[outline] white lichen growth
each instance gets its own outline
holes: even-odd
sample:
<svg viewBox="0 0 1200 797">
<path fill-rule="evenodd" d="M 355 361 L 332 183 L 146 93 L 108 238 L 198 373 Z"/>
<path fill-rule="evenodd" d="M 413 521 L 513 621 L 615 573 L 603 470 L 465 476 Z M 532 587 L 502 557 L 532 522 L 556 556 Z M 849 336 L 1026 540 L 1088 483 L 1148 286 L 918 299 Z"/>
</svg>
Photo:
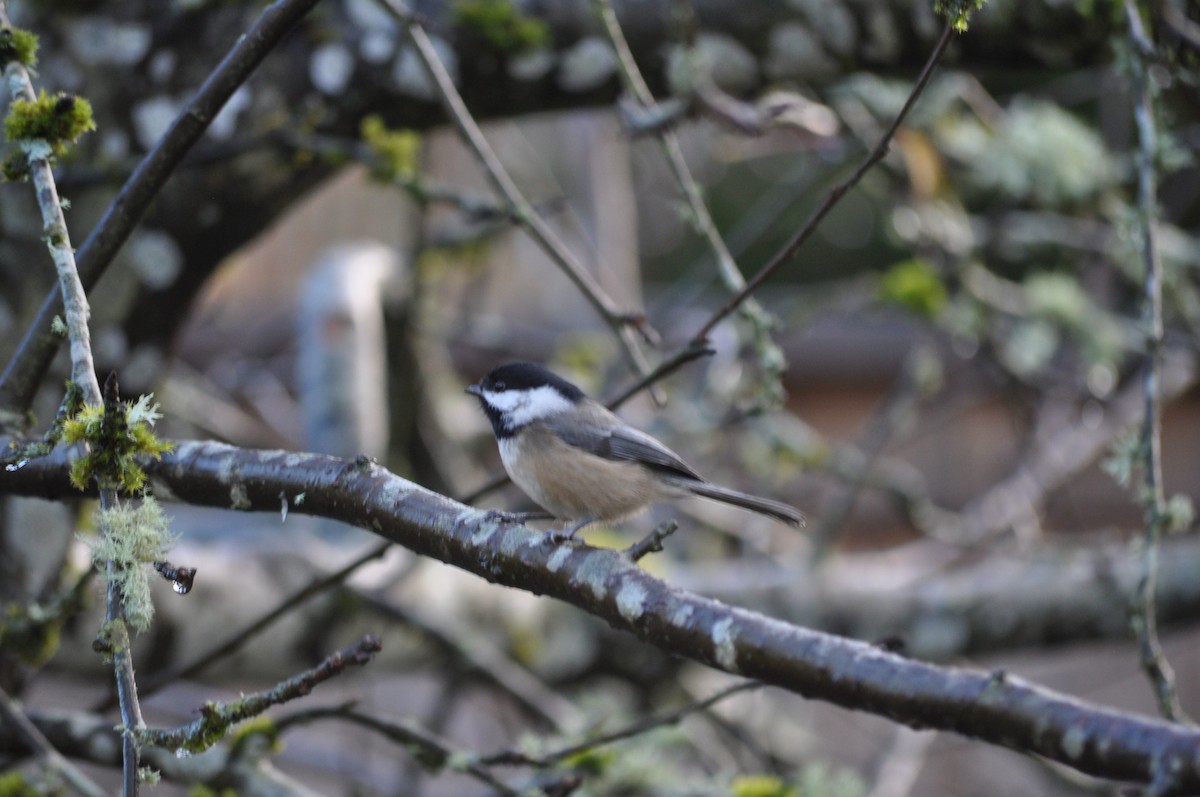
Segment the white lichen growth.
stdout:
<svg viewBox="0 0 1200 797">
<path fill-rule="evenodd" d="M 41 138 L 33 139 L 22 139 L 19 143 L 22 150 L 24 151 L 30 162 L 42 160 L 49 160 L 54 154 L 53 148 L 49 142 Z"/>
<path fill-rule="evenodd" d="M 711 630 L 714 647 L 714 657 L 719 666 L 729 672 L 737 673 L 737 647 L 734 637 L 734 622 L 732 618 L 725 618 L 715 623 Z"/>
<path fill-rule="evenodd" d="M 154 609 L 150 594 L 150 583 L 153 573 L 152 563 L 165 559 L 167 553 L 177 540 L 169 527 L 169 519 L 154 498 L 147 495 L 135 509 L 127 504 L 97 511 L 96 520 L 99 538 L 83 540 L 91 547 L 92 558 L 98 569 L 115 582 L 122 596 L 127 620 L 130 626 L 139 631 L 147 630 L 153 617 Z"/>
<path fill-rule="evenodd" d="M 1086 744 L 1088 740 L 1086 731 L 1082 728 L 1078 726 L 1072 726 L 1064 735 L 1062 739 L 1062 749 L 1065 755 L 1072 761 L 1079 759 L 1084 753 L 1086 748 Z"/>
<path fill-rule="evenodd" d="M 248 490 L 244 484 L 237 482 L 230 486 L 230 505 L 232 509 L 247 511 L 251 509 L 253 505 L 249 497 Z"/>
<path fill-rule="evenodd" d="M 126 415 L 127 424 L 132 426 L 143 422 L 153 427 L 157 420 L 163 417 L 157 402 L 152 403 L 153 393 L 140 395 L 135 402 L 130 405 Z"/>
<path fill-rule="evenodd" d="M 1115 186 L 1120 173 L 1102 137 L 1071 113 L 1048 102 L 1019 101 L 1011 104 L 996 126 L 967 114 L 938 127 L 938 140 L 942 149 L 968 166 L 971 184 L 974 188 L 1006 199 L 1024 201 L 1043 208 L 1073 207 L 1094 201 Z"/>
<path fill-rule="evenodd" d="M 627 581 L 619 590 L 616 597 L 618 611 L 625 620 L 632 623 L 638 620 L 646 611 L 646 603 L 649 596 L 647 591 L 643 585 L 633 581 Z"/>
<path fill-rule="evenodd" d="M 557 572 L 566 562 L 572 552 L 571 548 L 567 546 L 559 546 L 551 555 L 547 562 L 547 570 L 552 573 Z"/>
<path fill-rule="evenodd" d="M 1171 496 L 1166 503 L 1165 510 L 1166 530 L 1170 533 L 1179 533 L 1190 529 L 1195 521 L 1195 508 L 1191 498 L 1187 494 L 1178 493 Z"/>
<path fill-rule="evenodd" d="M 541 80 L 554 69 L 558 62 L 557 54 L 551 49 L 544 47 L 513 55 L 507 63 L 507 70 L 510 77 L 516 80 L 530 82 Z"/>
</svg>

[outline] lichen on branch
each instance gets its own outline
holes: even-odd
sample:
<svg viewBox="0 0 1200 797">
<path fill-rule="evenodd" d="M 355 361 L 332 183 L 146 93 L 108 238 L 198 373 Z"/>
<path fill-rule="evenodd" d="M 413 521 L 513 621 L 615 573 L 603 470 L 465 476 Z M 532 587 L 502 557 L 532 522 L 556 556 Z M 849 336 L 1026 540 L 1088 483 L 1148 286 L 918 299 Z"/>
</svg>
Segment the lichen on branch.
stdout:
<svg viewBox="0 0 1200 797">
<path fill-rule="evenodd" d="M 3 161 L 3 176 L 12 182 L 29 176 L 29 161 L 56 159 L 66 154 L 69 145 L 85 133 L 96 129 L 92 107 L 86 99 L 65 93 L 50 95 L 43 89 L 35 99 L 15 99 L 4 122 L 6 140 L 21 145 Z"/>
<path fill-rule="evenodd" d="M 154 497 L 147 496 L 135 509 L 124 503 L 112 508 L 98 510 L 96 518 L 99 535 L 94 539 L 88 538 L 84 541 L 91 547 L 92 557 L 99 571 L 115 582 L 123 596 L 127 622 L 138 632 L 148 629 L 155 612 L 150 592 L 150 581 L 154 576 L 153 563 L 164 559 L 178 537 L 169 529 L 169 520 Z"/>
<path fill-rule="evenodd" d="M 103 405 L 88 404 L 63 423 L 62 440 L 68 443 L 87 443 L 91 449 L 73 463 L 70 476 L 72 484 L 84 491 L 94 478 L 104 488 L 119 489 L 129 493 L 139 493 L 145 485 L 146 475 L 136 458 L 146 455 L 158 459 L 172 448 L 172 444 L 157 437 L 151 429 L 160 415 L 157 402 L 152 404 L 153 394 L 140 396 L 136 402 L 109 402 Z"/>
<path fill-rule="evenodd" d="M 10 62 L 17 62 L 28 68 L 34 68 L 37 64 L 37 54 L 38 40 L 37 36 L 29 31 L 15 27 L 5 26 L 0 29 L 0 64 L 6 64 Z"/>
</svg>

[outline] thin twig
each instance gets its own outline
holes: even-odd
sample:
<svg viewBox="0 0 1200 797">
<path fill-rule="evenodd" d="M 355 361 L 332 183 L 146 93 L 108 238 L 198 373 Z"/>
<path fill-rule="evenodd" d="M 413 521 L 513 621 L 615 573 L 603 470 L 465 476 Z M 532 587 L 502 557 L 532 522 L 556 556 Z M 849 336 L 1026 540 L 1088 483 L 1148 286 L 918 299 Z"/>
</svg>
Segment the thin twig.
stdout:
<svg viewBox="0 0 1200 797">
<path fill-rule="evenodd" d="M 713 328 L 749 298 L 759 286 L 789 260 L 814 231 L 823 219 L 850 189 L 854 187 L 869 170 L 888 153 L 891 140 L 929 81 L 937 64 L 953 36 L 955 31 L 952 24 L 948 22 L 901 110 L 876 145 L 850 176 L 835 186 L 796 234 L 753 276 L 742 290 L 712 315 L 692 339 L 699 341 L 704 340 Z"/>
<path fill-rule="evenodd" d="M 62 779 L 75 790 L 86 797 L 107 797 L 106 792 L 64 757 L 29 719 L 6 692 L 0 689 L 0 719 L 40 757 L 47 768 L 61 775 Z"/>
<path fill-rule="evenodd" d="M 131 176 L 80 249 L 77 264 L 48 161 L 31 159 L 30 168 L 51 252 L 59 277 L 59 291 L 50 291 L 0 379 L 0 405 L 19 412 L 28 408 L 58 347 L 59 336 L 51 330 L 53 319 L 63 307 L 71 346 L 72 377 L 87 404 L 99 405 L 103 400 L 91 357 L 86 289 L 95 284 L 163 184 L 227 100 L 279 40 L 319 0 L 281 0 L 263 12 L 255 26 L 242 37 Z M 134 733 L 144 728 L 129 645 L 117 645 L 112 656 L 123 727 L 123 793 L 128 797 L 138 794 L 139 745 Z M 111 628 L 124 624 L 124 600 L 113 578 L 111 561 L 106 600 L 106 623 Z M 25 67 L 15 63 L 4 67 L 12 96 L 30 99 L 35 95 Z M 118 508 L 116 491 L 103 488 L 100 499 L 102 511 Z M 0 22 L 9 26 L 6 7 L 0 0 Z"/>
<path fill-rule="evenodd" d="M 112 559 L 105 564 L 107 577 L 106 596 L 105 629 L 111 635 L 118 635 L 111 652 L 119 708 L 122 721 L 123 779 L 123 797 L 136 797 L 139 787 L 140 745 L 135 734 L 145 728 L 132 660 L 132 650 L 127 628 L 125 600 L 118 581 L 117 565 Z M 115 371 L 106 378 L 103 399 L 107 412 L 123 413 L 116 376 Z M 120 510 L 120 502 L 115 487 L 100 484 L 100 506 L 102 512 Z"/>
<path fill-rule="evenodd" d="M 29 153 L 28 165 L 43 223 L 44 238 L 55 266 L 70 346 L 72 380 L 85 403 L 97 406 L 110 400 L 116 403 L 116 380 L 110 376 L 103 395 L 95 373 L 88 324 L 90 312 L 85 291 L 80 279 L 73 248 L 54 178 L 48 152 L 38 158 Z M 127 797 L 136 797 L 139 786 L 139 749 L 132 732 L 143 726 L 127 635 L 124 644 L 117 644 L 112 653 L 112 661 L 123 726 L 123 794 Z M 109 577 L 106 601 L 106 627 L 114 631 L 119 627 L 124 631 L 125 615 L 124 600 L 114 575 L 115 564 L 109 560 L 107 567 Z M 20 62 L 13 60 L 3 66 L 12 99 L 32 101 L 36 98 L 28 71 Z M 100 505 L 102 511 L 119 508 L 116 490 L 105 484 L 100 484 Z M 11 27 L 4 0 L 0 0 L 0 25 Z"/>
<path fill-rule="evenodd" d="M 381 5 L 403 25 L 417 53 L 437 87 L 446 113 L 480 164 L 493 188 L 503 199 L 520 225 L 574 284 L 615 333 L 629 360 L 639 374 L 648 373 L 649 366 L 635 336 L 635 332 L 648 342 L 655 343 L 658 337 L 641 314 L 632 314 L 621 310 L 579 260 L 525 198 L 492 149 L 470 113 L 423 27 L 409 9 L 396 0 L 377 0 Z"/>
<path fill-rule="evenodd" d="M 339 570 L 313 579 L 310 583 L 283 599 L 276 605 L 227 639 L 195 657 L 191 661 L 154 674 L 144 679 L 139 693 L 145 697 L 180 679 L 190 677 L 202 671 L 239 650 L 260 632 L 284 615 L 298 608 L 311 598 L 344 581 L 364 565 L 383 556 L 393 545 L 389 542 L 385 542 L 372 548 L 356 559 Z M 103 711 L 111 707 L 113 701 L 110 697 L 93 707 L 93 711 Z"/>
<path fill-rule="evenodd" d="M 319 0 L 279 0 L 265 9 L 253 26 L 237 39 L 233 47 L 179 114 L 168 130 L 145 157 L 115 197 L 78 252 L 79 279 L 84 289 L 91 289 L 109 265 L 156 195 L 232 94 L 243 84 L 272 49 Z M 56 290 L 47 294 L 34 320 L 0 377 L 0 407 L 19 412 L 29 407 L 61 340 L 51 329 L 52 321 L 62 308 L 62 297 Z"/>
<path fill-rule="evenodd" d="M 660 552 L 664 550 L 662 542 L 668 536 L 674 533 L 678 528 L 678 523 L 673 520 L 667 520 L 655 527 L 648 535 L 638 542 L 626 549 L 624 553 L 633 561 L 638 561 L 650 553 Z"/>
<path fill-rule="evenodd" d="M 101 394 L 92 358 L 88 321 L 90 314 L 87 298 L 76 268 L 75 251 L 72 245 L 47 150 L 42 157 L 28 156 L 28 165 L 42 219 L 44 239 L 55 266 L 58 284 L 53 292 L 64 304 L 72 367 L 72 378 L 81 391 L 85 402 L 95 405 L 101 404 Z M 11 100 L 34 102 L 36 97 L 28 71 L 20 62 L 13 60 L 3 66 Z M 0 26 L 11 27 L 5 0 L 0 0 Z"/>
<path fill-rule="evenodd" d="M 532 715 L 540 718 L 556 729 L 564 727 L 578 720 L 579 713 L 572 703 L 555 692 L 525 668 L 486 640 L 475 635 L 469 636 L 453 632 L 444 624 L 431 621 L 411 609 L 401 607 L 383 595 L 363 592 L 360 597 L 385 616 L 417 630 L 437 646 L 462 662 L 488 682 L 507 695 Z"/>
<path fill-rule="evenodd" d="M 861 456 L 857 469 L 846 478 L 840 488 L 823 506 L 818 524 L 810 535 L 811 547 L 810 561 L 817 562 L 827 555 L 841 528 L 853 509 L 860 491 L 866 484 L 878 457 L 900 429 L 911 421 L 923 395 L 919 360 L 925 352 L 919 347 L 908 356 L 901 373 L 878 409 L 868 420 L 855 449 Z"/>
<path fill-rule="evenodd" d="M 665 127 L 656 131 L 656 136 L 671 171 L 688 207 L 693 224 L 715 256 L 719 276 L 727 289 L 734 295 L 746 288 L 746 281 L 707 207 L 700 187 L 692 175 L 677 136 L 670 128 Z M 610 0 L 592 0 L 616 54 L 625 87 L 640 107 L 649 108 L 655 104 L 654 97 L 639 70 Z M 739 312 L 750 324 L 766 377 L 772 385 L 776 385 L 785 366 L 781 351 L 769 336 L 774 320 L 756 300 L 749 298 L 739 306 Z M 772 392 L 779 393 L 777 386 Z"/>
<path fill-rule="evenodd" d="M 684 365 L 700 358 L 713 355 L 716 351 L 706 343 L 693 341 L 682 347 L 675 353 L 661 362 L 651 371 L 607 401 L 606 406 L 610 409 L 615 410 L 642 391 L 652 387 Z"/>
<path fill-rule="evenodd" d="M 382 648 L 378 638 L 368 634 L 355 643 L 328 656 L 318 665 L 278 684 L 272 689 L 245 696 L 230 704 L 208 702 L 201 710 L 201 717 L 189 723 L 170 729 L 142 729 L 138 734 L 141 743 L 173 750 L 187 750 L 194 753 L 203 751 L 224 736 L 236 723 L 264 712 L 269 708 L 310 694 L 315 686 L 341 673 L 349 666 L 366 666 Z"/>
<path fill-rule="evenodd" d="M 1126 0 L 1125 7 L 1133 49 L 1130 60 L 1134 115 L 1139 147 L 1137 162 L 1139 219 L 1141 227 L 1143 264 L 1145 269 L 1143 318 L 1146 354 L 1144 377 L 1144 412 L 1141 443 L 1143 488 L 1140 492 L 1145 511 L 1145 531 L 1142 574 L 1134 596 L 1132 622 L 1137 636 L 1142 667 L 1154 688 L 1160 711 L 1168 720 L 1185 720 L 1174 682 L 1174 674 L 1158 639 L 1155 599 L 1159 542 L 1167 522 L 1162 474 L 1160 389 L 1163 341 L 1162 292 L 1162 267 L 1155 228 L 1157 213 L 1157 189 L 1155 169 L 1156 139 L 1149 73 L 1143 58 L 1153 49 L 1143 28 L 1138 10 L 1132 0 Z"/>
<path fill-rule="evenodd" d="M 322 719 L 334 719 L 353 723 L 372 730 L 406 748 L 423 767 L 431 771 L 441 770 L 452 760 L 460 762 L 455 769 L 489 786 L 505 797 L 517 797 L 521 793 L 505 784 L 497 778 L 471 754 L 458 750 L 448 741 L 410 721 L 390 721 L 357 711 L 349 706 L 310 708 L 278 720 L 277 727 L 282 731 L 290 727 Z"/>
<path fill-rule="evenodd" d="M 751 680 L 736 683 L 717 692 L 705 699 L 693 702 L 671 711 L 635 722 L 615 731 L 579 742 L 542 755 L 532 755 L 517 749 L 508 749 L 481 757 L 479 761 L 484 764 L 525 765 L 539 767 L 544 767 L 589 750 L 640 735 L 659 727 L 677 724 L 690 715 L 704 710 L 738 693 L 758 689 L 765 685 L 760 682 Z"/>
</svg>

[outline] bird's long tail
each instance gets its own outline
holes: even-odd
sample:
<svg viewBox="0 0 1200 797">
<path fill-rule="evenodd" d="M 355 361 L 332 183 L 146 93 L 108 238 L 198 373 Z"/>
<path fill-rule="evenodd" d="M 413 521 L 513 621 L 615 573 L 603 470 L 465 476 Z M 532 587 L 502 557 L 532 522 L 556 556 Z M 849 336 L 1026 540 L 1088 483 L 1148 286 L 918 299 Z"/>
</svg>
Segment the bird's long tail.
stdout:
<svg viewBox="0 0 1200 797">
<path fill-rule="evenodd" d="M 769 499 L 754 496 L 707 482 L 692 480 L 680 481 L 681 485 L 694 494 L 731 504 L 774 518 L 790 526 L 798 527 L 804 524 L 805 520 L 803 513 L 789 505 Z"/>
</svg>

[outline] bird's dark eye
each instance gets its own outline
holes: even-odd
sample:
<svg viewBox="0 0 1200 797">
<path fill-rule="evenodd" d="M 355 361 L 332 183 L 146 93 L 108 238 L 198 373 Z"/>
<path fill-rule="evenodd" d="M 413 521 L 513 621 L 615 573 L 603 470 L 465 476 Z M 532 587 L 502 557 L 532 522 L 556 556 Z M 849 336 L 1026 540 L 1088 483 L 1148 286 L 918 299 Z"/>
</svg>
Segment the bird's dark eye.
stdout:
<svg viewBox="0 0 1200 797">
<path fill-rule="evenodd" d="M 507 386 L 505 382 L 501 380 L 502 381 L 496 381 L 492 386 L 493 391 L 498 392 L 502 392 L 506 390 Z"/>
</svg>

